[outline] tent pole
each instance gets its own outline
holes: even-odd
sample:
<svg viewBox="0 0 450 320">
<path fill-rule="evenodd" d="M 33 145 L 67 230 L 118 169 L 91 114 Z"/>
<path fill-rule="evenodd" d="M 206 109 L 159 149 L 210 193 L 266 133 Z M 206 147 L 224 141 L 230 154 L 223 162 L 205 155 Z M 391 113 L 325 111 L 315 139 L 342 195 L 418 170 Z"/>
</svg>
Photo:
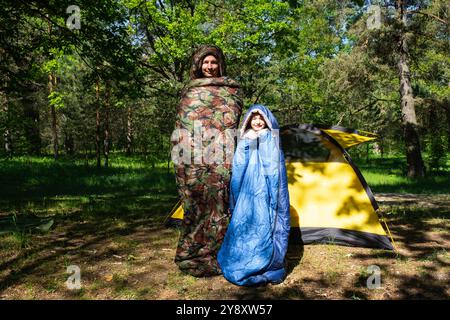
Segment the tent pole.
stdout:
<svg viewBox="0 0 450 320">
<path fill-rule="evenodd" d="M 393 247 L 395 252 L 398 254 L 399 252 L 391 233 L 386 221 L 384 215 L 380 212 L 381 219 L 379 220 L 383 221 L 384 224 L 386 228 L 388 234 L 392 242 Z"/>
</svg>

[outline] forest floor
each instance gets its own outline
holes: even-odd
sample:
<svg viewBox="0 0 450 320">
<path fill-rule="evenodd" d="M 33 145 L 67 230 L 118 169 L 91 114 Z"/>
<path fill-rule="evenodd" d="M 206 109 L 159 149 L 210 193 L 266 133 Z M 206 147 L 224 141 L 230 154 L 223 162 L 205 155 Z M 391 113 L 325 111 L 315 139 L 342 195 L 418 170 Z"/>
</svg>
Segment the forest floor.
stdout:
<svg viewBox="0 0 450 320">
<path fill-rule="evenodd" d="M 382 250 L 326 245 L 290 246 L 288 254 L 289 272 L 284 283 L 253 288 L 238 287 L 228 282 L 221 276 L 206 278 L 197 278 L 181 273 L 173 262 L 179 231 L 163 226 L 166 214 L 151 215 L 133 212 L 119 215 L 91 216 L 82 210 L 58 215 L 53 228 L 48 233 L 28 235 L 9 235 L 0 237 L 0 299 L 232 299 L 450 299 L 450 194 L 433 195 L 380 193 L 375 195 L 385 216 L 397 248 L 397 253 Z M 65 283 L 68 278 L 67 267 L 72 265 L 79 266 L 81 274 L 81 289 L 70 290 Z M 370 289 L 367 285 L 374 269 L 379 267 L 381 284 L 379 288 Z M 143 201 L 152 199 L 135 199 L 132 201 Z"/>
</svg>

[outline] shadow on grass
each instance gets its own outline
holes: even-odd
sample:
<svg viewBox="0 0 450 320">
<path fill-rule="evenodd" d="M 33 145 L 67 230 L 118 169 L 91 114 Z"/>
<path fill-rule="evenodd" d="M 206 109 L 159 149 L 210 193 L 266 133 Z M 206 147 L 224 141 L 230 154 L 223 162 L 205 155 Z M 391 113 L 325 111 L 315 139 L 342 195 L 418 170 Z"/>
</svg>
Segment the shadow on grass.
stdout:
<svg viewBox="0 0 450 320">
<path fill-rule="evenodd" d="M 11 286 L 29 280 L 44 281 L 56 274 L 63 274 L 67 264 L 88 265 L 111 261 L 113 254 L 122 254 L 127 256 L 129 252 L 109 246 L 114 241 L 129 241 L 128 249 L 131 253 L 136 246 L 152 242 L 151 246 L 158 250 L 168 231 L 172 238 L 174 232 L 165 230 L 163 222 L 178 197 L 176 191 L 174 175 L 162 168 L 132 167 L 123 162 L 114 167 L 101 171 L 72 162 L 51 163 L 34 159 L 28 161 L 8 162 L 3 161 L 0 166 L 0 174 L 6 183 L 0 184 L 0 215 L 10 214 L 25 215 L 32 213 L 41 216 L 51 216 L 54 220 L 54 227 L 47 233 L 35 233 L 27 234 L 28 240 L 25 248 L 9 247 L 4 242 L 0 256 L 0 293 Z M 8 236 L 2 236 L 1 241 Z"/>
<path fill-rule="evenodd" d="M 391 211 L 386 220 L 399 251 L 394 252 L 379 250 L 374 250 L 354 255 L 354 258 L 364 261 L 377 261 L 376 265 L 383 270 L 383 278 L 390 278 L 389 283 L 396 283 L 396 291 L 395 295 L 397 299 L 449 299 L 447 274 L 450 266 L 450 260 L 447 253 L 450 248 L 450 237 L 449 212 L 438 208 L 431 210 L 417 208 L 415 209 L 403 209 L 399 212 Z M 391 272 L 393 264 L 398 265 L 404 264 L 407 269 L 411 268 L 417 270 L 413 276 L 407 272 Z M 354 284 L 355 289 L 366 287 L 365 279 L 355 279 Z"/>
<path fill-rule="evenodd" d="M 10 258 L 0 262 L 0 270 L 9 270 L 10 272 L 0 278 L 0 292 L 11 286 L 23 281 L 30 276 L 35 279 L 49 277 L 53 274 L 63 273 L 68 263 L 83 266 L 89 265 L 93 266 L 104 261 L 110 261 L 114 255 L 122 255 L 126 256 L 133 252 L 133 247 L 142 244 L 149 244 L 153 241 L 154 250 L 164 246 L 157 242 L 166 230 L 162 223 L 166 214 L 165 208 L 158 212 L 138 213 L 132 213 L 124 215 L 114 215 L 105 216 L 101 219 L 91 219 L 85 220 L 81 213 L 68 216 L 55 217 L 55 223 L 58 229 L 45 234 L 35 234 L 31 235 L 36 241 L 32 241 L 31 247 L 22 250 L 17 254 Z M 128 247 L 123 249 L 119 248 L 109 247 L 114 240 L 126 238 L 131 237 Z"/>
</svg>

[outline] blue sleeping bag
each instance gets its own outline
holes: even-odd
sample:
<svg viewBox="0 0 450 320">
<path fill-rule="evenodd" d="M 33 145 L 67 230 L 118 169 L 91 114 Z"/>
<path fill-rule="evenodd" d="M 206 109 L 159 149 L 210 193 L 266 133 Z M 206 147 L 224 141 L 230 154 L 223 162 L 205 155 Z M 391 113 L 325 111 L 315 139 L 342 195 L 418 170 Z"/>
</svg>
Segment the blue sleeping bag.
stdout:
<svg viewBox="0 0 450 320">
<path fill-rule="evenodd" d="M 232 175 L 230 187 L 230 209 L 233 214 L 217 258 L 225 278 L 235 284 L 245 286 L 259 285 L 269 283 L 280 283 L 286 276 L 285 265 L 284 261 L 287 249 L 290 226 L 289 199 L 286 170 L 284 158 L 281 148 L 278 131 L 279 127 L 274 115 L 265 107 L 261 105 L 253 105 L 245 115 L 240 134 L 241 139 L 238 144 L 233 160 Z M 252 114 L 257 111 L 263 116 L 268 127 L 257 134 L 249 137 L 244 133 Z"/>
</svg>

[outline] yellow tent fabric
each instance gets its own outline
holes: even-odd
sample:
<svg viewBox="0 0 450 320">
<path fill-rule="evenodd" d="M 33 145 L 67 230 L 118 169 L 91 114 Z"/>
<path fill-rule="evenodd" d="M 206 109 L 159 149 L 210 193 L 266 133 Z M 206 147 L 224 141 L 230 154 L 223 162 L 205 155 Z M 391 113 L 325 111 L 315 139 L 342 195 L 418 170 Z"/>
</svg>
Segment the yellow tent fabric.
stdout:
<svg viewBox="0 0 450 320">
<path fill-rule="evenodd" d="M 357 133 L 350 132 L 346 132 L 335 129 L 321 129 L 325 132 L 332 137 L 345 149 L 355 146 L 359 144 L 377 139 L 377 136 L 371 133 L 358 131 Z M 362 133 L 368 134 L 364 136 Z"/>
<path fill-rule="evenodd" d="M 184 213 L 183 207 L 182 206 L 180 202 L 180 205 L 178 207 L 171 216 L 172 218 L 177 219 L 183 219 Z"/>
<path fill-rule="evenodd" d="M 308 227 L 335 228 L 360 231 L 381 235 L 387 235 L 379 222 L 378 217 L 366 193 L 365 189 L 350 165 L 342 162 L 312 163 L 291 162 L 287 163 L 288 185 L 291 208 L 291 227 Z"/>
</svg>

